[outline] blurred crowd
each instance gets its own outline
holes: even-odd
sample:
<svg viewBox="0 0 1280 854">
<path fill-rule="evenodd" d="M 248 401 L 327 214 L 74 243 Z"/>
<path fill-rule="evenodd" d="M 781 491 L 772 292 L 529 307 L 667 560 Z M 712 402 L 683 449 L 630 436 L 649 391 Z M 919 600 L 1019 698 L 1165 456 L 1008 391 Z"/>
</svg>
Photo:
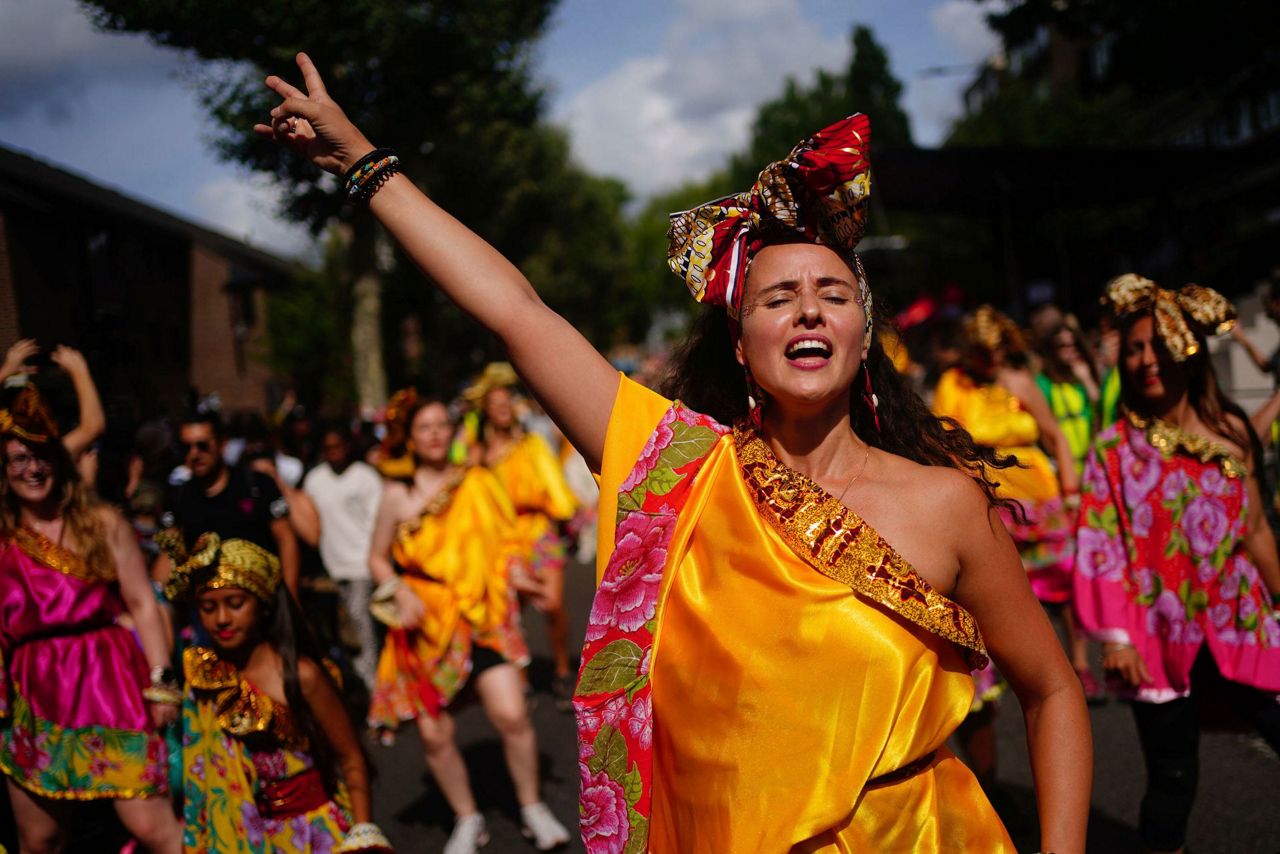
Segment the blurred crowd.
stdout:
<svg viewBox="0 0 1280 854">
<path fill-rule="evenodd" d="M 66 424 L 49 424 L 88 487 L 127 519 L 177 648 L 203 648 L 219 625 L 185 610 L 173 580 L 187 585 L 194 555 L 210 554 L 210 543 L 250 543 L 269 556 L 280 586 L 297 604 L 323 658 L 334 666 L 351 717 L 388 745 L 400 724 L 415 720 L 426 747 L 426 761 L 460 820 L 454 835 L 473 845 L 485 836 L 445 708 L 470 677 L 502 738 L 529 832 L 548 847 L 562 843 L 563 829 L 538 798 L 534 736 L 524 702 L 545 689 L 560 711 L 570 712 L 576 652 L 563 600 L 565 566 L 594 560 L 597 486 L 589 469 L 505 363 L 490 364 L 448 400 L 403 389 L 370 422 L 348 417 L 318 419 L 288 395 L 275 411 L 222 411 L 216 392 L 194 397 L 187 411 L 130 427 L 108 424 L 85 357 L 65 345 L 47 351 L 24 339 L 8 348 L 0 373 L 6 429 L 23 442 L 33 443 L 14 417 L 40 409 L 25 389 L 64 382 L 77 404 L 60 413 Z M 1104 311 L 1100 325 L 1087 327 L 1052 303 L 1034 306 L 1021 323 L 990 304 L 966 310 L 952 299 L 917 303 L 878 330 L 879 343 L 936 414 L 967 430 L 985 459 L 1001 518 L 1020 553 L 1036 597 L 1058 622 L 1068 655 L 1089 702 L 1105 702 L 1103 678 L 1124 675 L 1121 657 L 1096 667 L 1098 633 L 1078 624 L 1098 617 L 1079 601 L 1085 503 L 1103 460 L 1096 437 L 1124 419 L 1141 361 L 1133 331 Z M 978 690 L 969 721 L 956 733 L 970 765 L 986 784 L 997 771 L 991 723 L 1006 685 L 993 665 L 976 675 Z M 1242 444 L 1259 453 L 1258 476 L 1272 528 L 1277 517 L 1276 445 L 1279 390 L 1251 414 Z M 1234 309 L 1215 293 L 1183 289 L 1179 323 L 1198 316 L 1194 299 L 1218 299 L 1209 333 L 1228 332 L 1259 369 L 1280 381 L 1280 350 L 1264 355 L 1234 321 Z M 549 682 L 531 686 L 520 614 L 527 605 L 541 612 L 553 659 Z M 667 373 L 665 353 L 634 351 L 615 361 L 641 384 L 660 389 Z M 1177 332 L 1161 317 L 1155 285 L 1133 276 L 1133 288 L 1149 296 L 1165 353 Z M 1265 315 L 1280 324 L 1279 278 L 1265 285 Z M 468 576 L 467 560 L 502 564 L 501 580 Z M 1209 340 L 1200 330 L 1186 336 L 1187 356 Z M 449 670 L 450 648 L 465 645 L 457 673 Z M 172 684 L 153 669 L 151 689 L 162 692 Z M 498 551 L 471 554 L 482 539 Z M 1127 644 L 1109 644 L 1107 655 L 1124 653 Z"/>
</svg>

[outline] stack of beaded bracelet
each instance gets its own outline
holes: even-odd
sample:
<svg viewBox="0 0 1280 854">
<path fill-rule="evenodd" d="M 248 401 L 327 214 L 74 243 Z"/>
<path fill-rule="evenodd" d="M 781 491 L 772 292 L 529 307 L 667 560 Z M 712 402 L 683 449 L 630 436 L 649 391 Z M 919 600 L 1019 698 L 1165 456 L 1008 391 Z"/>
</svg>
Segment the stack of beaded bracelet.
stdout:
<svg viewBox="0 0 1280 854">
<path fill-rule="evenodd" d="M 182 693 L 171 668 L 162 665 L 151 668 L 150 677 L 150 684 L 142 690 L 142 696 L 147 702 L 175 706 L 182 705 Z"/>
<path fill-rule="evenodd" d="M 378 148 L 363 157 L 346 172 L 345 179 L 345 190 L 348 200 L 354 204 L 366 204 L 373 195 L 394 175 L 400 171 L 399 158 L 391 149 Z"/>
<path fill-rule="evenodd" d="M 378 826 L 371 823 L 360 823 L 353 826 L 339 845 L 332 850 L 337 854 L 395 854 L 391 844 Z"/>
</svg>

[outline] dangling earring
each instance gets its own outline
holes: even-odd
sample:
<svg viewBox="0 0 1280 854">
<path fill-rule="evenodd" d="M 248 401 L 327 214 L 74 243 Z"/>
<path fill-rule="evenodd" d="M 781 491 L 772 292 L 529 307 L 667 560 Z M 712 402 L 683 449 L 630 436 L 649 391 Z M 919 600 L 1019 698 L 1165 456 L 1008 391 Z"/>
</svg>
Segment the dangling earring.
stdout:
<svg viewBox="0 0 1280 854">
<path fill-rule="evenodd" d="M 881 429 L 878 414 L 878 398 L 874 392 L 868 364 L 864 359 L 862 365 L 865 388 L 863 395 L 864 401 L 871 411 L 876 431 L 879 433 Z"/>
<path fill-rule="evenodd" d="M 748 420 L 753 428 L 759 433 L 762 428 L 762 411 L 764 403 L 764 392 L 755 381 L 749 368 L 744 366 L 745 379 L 747 388 Z"/>
</svg>

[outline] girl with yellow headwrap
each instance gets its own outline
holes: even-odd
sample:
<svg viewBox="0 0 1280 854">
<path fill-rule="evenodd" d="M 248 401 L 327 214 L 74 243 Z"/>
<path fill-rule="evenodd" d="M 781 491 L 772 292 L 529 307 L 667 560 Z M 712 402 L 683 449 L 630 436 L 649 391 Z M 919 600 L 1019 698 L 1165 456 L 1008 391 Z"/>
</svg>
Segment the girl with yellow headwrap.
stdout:
<svg viewBox="0 0 1280 854">
<path fill-rule="evenodd" d="M 192 607 L 211 644 L 189 647 L 182 653 L 186 687 L 183 705 L 183 849 L 194 854 L 317 854 L 391 853 L 391 846 L 371 819 L 369 775 L 358 737 L 345 711 L 338 689 L 325 667 L 291 594 L 282 585 L 279 559 L 252 542 L 205 533 L 188 557 L 174 538 L 166 542 L 176 567 L 165 585 L 165 595 L 174 602 Z"/>
</svg>

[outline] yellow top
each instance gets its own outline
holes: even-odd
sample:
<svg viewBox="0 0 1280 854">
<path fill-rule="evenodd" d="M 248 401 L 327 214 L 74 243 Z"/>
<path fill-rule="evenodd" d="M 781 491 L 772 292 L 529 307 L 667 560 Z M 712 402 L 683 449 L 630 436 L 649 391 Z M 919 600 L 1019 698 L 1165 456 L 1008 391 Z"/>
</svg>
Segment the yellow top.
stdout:
<svg viewBox="0 0 1280 854">
<path fill-rule="evenodd" d="M 578 502 L 565 477 L 561 463 L 543 438 L 536 433 L 527 433 L 513 444 L 502 458 L 489 467 L 504 488 L 516 512 L 515 536 L 526 554 L 533 552 L 539 541 L 556 534 L 554 522 L 569 521 L 576 511 Z"/>
<path fill-rule="evenodd" d="M 406 571 L 402 579 L 424 602 L 427 611 L 419 628 L 428 645 L 421 651 L 429 660 L 443 653 L 455 635 L 460 620 L 481 637 L 498 629 L 507 618 L 509 605 L 507 572 L 514 546 L 511 535 L 512 512 L 510 502 L 495 478 L 484 468 L 472 468 L 437 498 L 439 506 L 427 507 L 419 518 L 400 526 L 392 548 L 392 558 Z"/>
<path fill-rule="evenodd" d="M 806 851 L 1014 851 L 1011 842 L 971 773 L 945 747 L 946 739 L 968 713 L 974 690 L 962 648 L 886 609 L 812 568 L 762 515 L 743 476 L 732 435 L 720 440 L 699 474 L 672 538 L 652 659 L 654 731 L 653 811 L 648 839 L 651 852 L 737 851 L 784 852 L 799 844 Z M 605 561 L 612 544 L 617 491 L 670 402 L 624 379 L 611 417 L 602 470 L 601 555 Z M 923 771 L 903 781 L 868 790 L 866 783 L 934 752 L 936 757 Z"/>
<path fill-rule="evenodd" d="M 1015 457 L 1021 466 L 989 471 L 990 476 L 999 483 L 996 493 L 1002 497 L 1040 502 L 1058 497 L 1060 493 L 1057 477 L 1052 463 L 1038 444 L 1040 431 L 1033 415 L 1025 409 L 1021 401 L 1004 387 L 994 384 L 979 384 L 958 369 L 951 369 L 942 375 L 935 390 L 932 410 L 940 416 L 953 418 L 971 434 L 976 443 Z"/>
</svg>

